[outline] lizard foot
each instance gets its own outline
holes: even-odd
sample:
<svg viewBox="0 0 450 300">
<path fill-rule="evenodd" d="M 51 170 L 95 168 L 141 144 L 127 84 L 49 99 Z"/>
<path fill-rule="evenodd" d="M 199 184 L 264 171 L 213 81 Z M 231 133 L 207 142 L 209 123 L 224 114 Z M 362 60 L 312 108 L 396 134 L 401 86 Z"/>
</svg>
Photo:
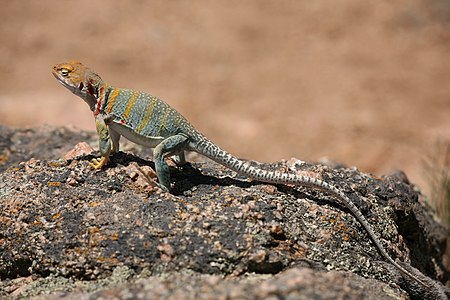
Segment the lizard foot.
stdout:
<svg viewBox="0 0 450 300">
<path fill-rule="evenodd" d="M 100 169 L 108 162 L 108 158 L 107 156 L 103 156 L 99 158 L 93 158 L 89 164 L 89 165 L 95 169 Z"/>
</svg>

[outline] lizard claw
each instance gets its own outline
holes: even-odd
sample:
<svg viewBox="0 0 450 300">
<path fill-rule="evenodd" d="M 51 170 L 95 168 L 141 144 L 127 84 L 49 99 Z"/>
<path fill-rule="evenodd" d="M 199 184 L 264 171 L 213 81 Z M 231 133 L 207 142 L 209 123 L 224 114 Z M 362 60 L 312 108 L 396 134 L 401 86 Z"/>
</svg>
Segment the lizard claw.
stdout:
<svg viewBox="0 0 450 300">
<path fill-rule="evenodd" d="M 101 169 L 108 161 L 108 157 L 104 156 L 103 156 L 99 158 L 93 158 L 89 164 L 89 165 L 95 169 Z"/>
</svg>

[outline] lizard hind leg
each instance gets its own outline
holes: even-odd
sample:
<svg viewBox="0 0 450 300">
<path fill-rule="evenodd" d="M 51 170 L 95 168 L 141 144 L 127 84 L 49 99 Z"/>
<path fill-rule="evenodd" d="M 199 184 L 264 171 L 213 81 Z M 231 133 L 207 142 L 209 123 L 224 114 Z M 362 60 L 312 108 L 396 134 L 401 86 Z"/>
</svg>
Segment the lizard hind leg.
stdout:
<svg viewBox="0 0 450 300">
<path fill-rule="evenodd" d="M 178 155 L 181 159 L 181 154 L 187 146 L 189 140 L 185 135 L 179 134 L 167 138 L 162 141 L 159 145 L 155 147 L 153 153 L 156 172 L 159 181 L 159 185 L 163 190 L 168 191 L 170 190 L 170 173 L 168 165 L 164 158 L 173 155 Z"/>
</svg>

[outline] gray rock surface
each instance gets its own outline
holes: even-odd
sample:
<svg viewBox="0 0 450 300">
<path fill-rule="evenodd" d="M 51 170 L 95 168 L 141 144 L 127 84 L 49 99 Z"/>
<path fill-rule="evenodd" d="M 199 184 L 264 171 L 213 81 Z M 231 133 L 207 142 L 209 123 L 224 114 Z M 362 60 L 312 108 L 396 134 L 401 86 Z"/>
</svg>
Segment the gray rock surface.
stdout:
<svg viewBox="0 0 450 300">
<path fill-rule="evenodd" d="M 40 299 L 265 299 L 417 299 L 434 297 L 433 291 L 423 292 L 384 261 L 363 229 L 348 211 L 331 197 L 321 192 L 306 188 L 275 186 L 249 181 L 212 162 L 195 163 L 181 168 L 172 167 L 175 195 L 164 193 L 152 187 L 149 151 L 126 145 L 124 149 L 132 149 L 139 157 L 121 152 L 113 157 L 111 164 L 103 171 L 94 171 L 87 167 L 92 154 L 66 161 L 60 159 L 80 141 L 96 142 L 96 134 L 61 128 L 44 127 L 27 129 L 13 129 L 0 126 L 0 273 L 0 297 L 36 297 Z M 438 282 L 447 283 L 448 273 L 442 261 L 448 235 L 446 229 L 434 220 L 430 209 L 421 199 L 420 195 L 402 173 L 376 178 L 353 169 L 327 167 L 292 160 L 263 166 L 267 168 L 315 174 L 341 188 L 360 208 L 392 256 L 417 269 L 436 284 L 437 289 L 443 288 Z"/>
</svg>

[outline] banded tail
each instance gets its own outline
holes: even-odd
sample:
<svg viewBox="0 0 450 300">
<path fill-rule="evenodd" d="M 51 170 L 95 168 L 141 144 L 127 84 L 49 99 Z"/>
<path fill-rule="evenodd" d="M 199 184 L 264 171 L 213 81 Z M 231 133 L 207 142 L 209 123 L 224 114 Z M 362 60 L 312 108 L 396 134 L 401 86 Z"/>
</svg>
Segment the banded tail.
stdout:
<svg viewBox="0 0 450 300">
<path fill-rule="evenodd" d="M 250 162 L 239 159 L 219 147 L 204 137 L 202 137 L 196 144 L 190 145 L 193 150 L 242 175 L 258 181 L 274 184 L 289 184 L 298 186 L 311 187 L 319 189 L 336 197 L 348 208 L 357 220 L 363 227 L 366 231 L 382 256 L 404 274 L 426 287 L 428 286 L 421 280 L 412 274 L 394 260 L 390 256 L 382 245 L 379 239 L 366 219 L 357 206 L 342 192 L 334 186 L 322 180 L 312 177 L 295 174 L 276 171 L 265 170 L 251 165 Z"/>
</svg>

